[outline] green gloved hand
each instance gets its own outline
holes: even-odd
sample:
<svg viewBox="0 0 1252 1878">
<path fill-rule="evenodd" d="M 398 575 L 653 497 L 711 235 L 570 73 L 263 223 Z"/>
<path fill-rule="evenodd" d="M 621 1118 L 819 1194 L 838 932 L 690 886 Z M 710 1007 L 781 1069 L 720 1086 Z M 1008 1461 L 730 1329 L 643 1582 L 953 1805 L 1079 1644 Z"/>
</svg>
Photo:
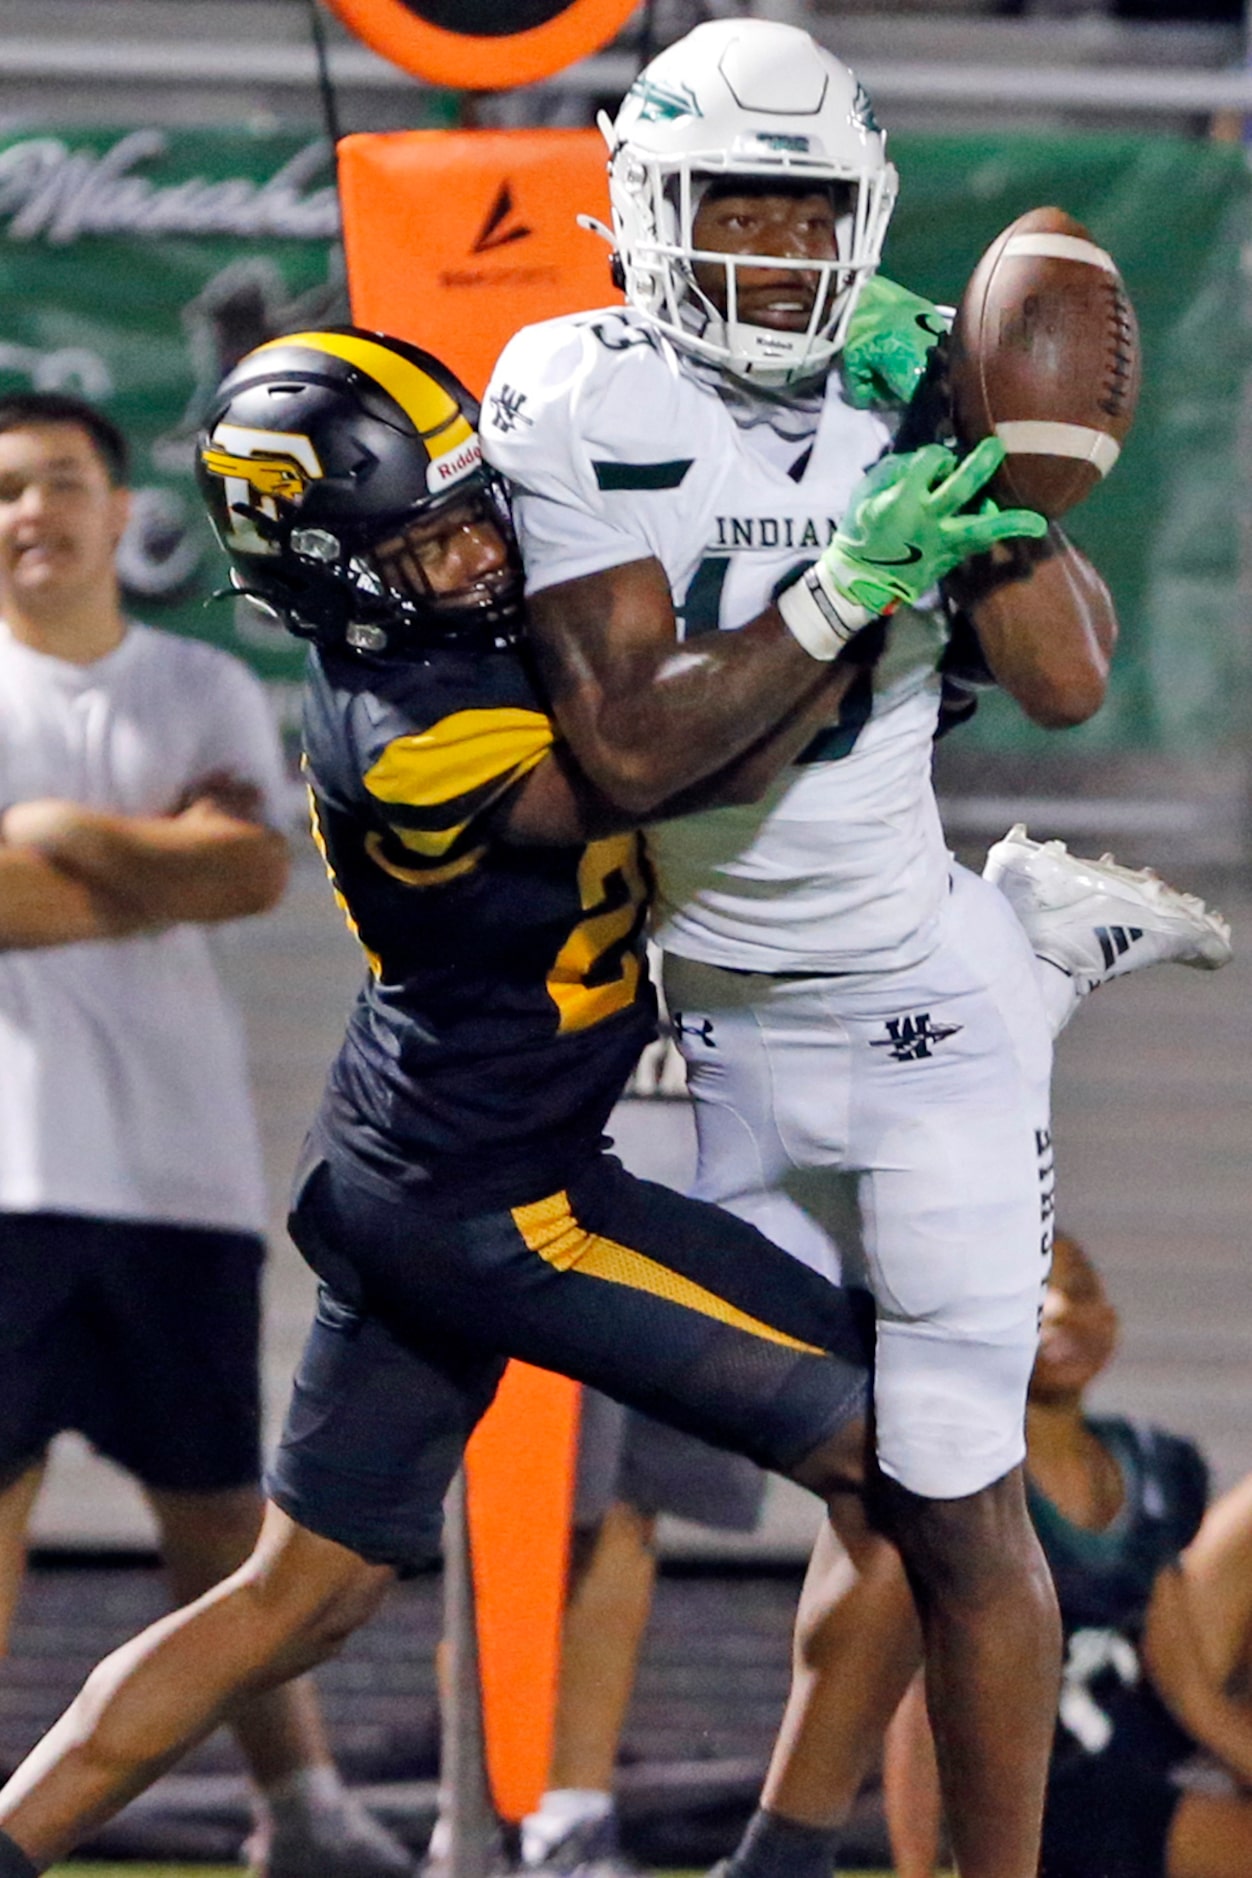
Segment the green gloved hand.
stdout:
<svg viewBox="0 0 1252 1878">
<path fill-rule="evenodd" d="M 868 471 L 854 490 L 837 533 L 815 564 L 778 599 L 777 606 L 792 633 L 814 657 L 831 660 L 863 625 L 903 603 L 915 603 L 966 559 L 988 551 L 998 542 L 1019 537 L 1039 538 L 1048 531 L 1047 518 L 1029 509 L 1003 509 L 986 497 L 973 512 L 965 512 L 1007 454 L 1000 440 L 989 436 L 961 459 L 945 447 L 934 443 L 907 454 L 886 456 Z"/>
<path fill-rule="evenodd" d="M 877 274 L 863 284 L 850 320 L 839 362 L 847 401 L 857 409 L 908 404 L 924 372 L 930 352 L 948 330 L 949 318 L 932 302 Z"/>
</svg>

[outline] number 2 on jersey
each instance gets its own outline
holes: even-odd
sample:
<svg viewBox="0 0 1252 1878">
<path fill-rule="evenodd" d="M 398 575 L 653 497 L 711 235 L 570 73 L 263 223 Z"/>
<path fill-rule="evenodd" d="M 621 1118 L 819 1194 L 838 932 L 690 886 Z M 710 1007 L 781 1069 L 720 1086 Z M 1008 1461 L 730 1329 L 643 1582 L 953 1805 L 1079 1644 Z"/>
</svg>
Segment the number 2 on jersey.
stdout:
<svg viewBox="0 0 1252 1878">
<path fill-rule="evenodd" d="M 646 913 L 648 886 L 642 861 L 640 836 L 633 833 L 590 842 L 579 863 L 578 884 L 584 916 L 572 929 L 547 976 L 547 989 L 560 1014 L 560 1032 L 586 1029 L 633 1003 L 639 983 L 640 961 L 636 946 Z"/>
</svg>

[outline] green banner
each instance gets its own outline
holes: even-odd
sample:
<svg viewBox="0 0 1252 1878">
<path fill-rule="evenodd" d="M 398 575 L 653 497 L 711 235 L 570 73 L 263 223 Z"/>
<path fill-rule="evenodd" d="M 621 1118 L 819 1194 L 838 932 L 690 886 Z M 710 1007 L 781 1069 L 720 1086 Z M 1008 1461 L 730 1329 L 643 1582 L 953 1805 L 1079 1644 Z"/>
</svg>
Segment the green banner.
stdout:
<svg viewBox="0 0 1252 1878">
<path fill-rule="evenodd" d="M 1109 580 L 1118 604 L 1122 631 L 1106 706 L 1090 724 L 1066 736 L 1066 747 L 1188 754 L 1247 742 L 1248 656 L 1236 614 L 1242 514 L 1247 502 L 1237 450 L 1243 391 L 1250 355 L 1241 262 L 1248 235 L 1249 171 L 1240 146 L 1161 137 L 1101 136 L 962 138 L 918 134 L 892 140 L 902 186 L 883 264 L 886 271 L 937 300 L 955 302 L 981 253 L 999 231 L 1032 206 L 1056 205 L 1078 219 L 1117 260 L 1138 315 L 1144 352 L 1144 383 L 1136 423 L 1113 474 L 1063 525 Z M 1008 701 L 990 695 L 964 737 L 992 749 L 1024 753 L 1049 748 L 1049 733 L 1034 731 Z"/>
<path fill-rule="evenodd" d="M 97 400 L 124 427 L 135 448 L 136 522 L 124 546 L 123 569 L 133 611 L 157 624 L 213 639 L 245 655 L 289 703 L 300 663 L 298 647 L 242 604 L 204 602 L 225 576 L 191 484 L 192 441 L 205 400 L 221 376 L 249 347 L 286 328 L 346 318 L 334 192 L 327 146 L 297 134 L 141 129 L 9 133 L 0 139 L 0 384 L 74 388 Z M 1236 632 L 1240 480 L 1236 438 L 1249 351 L 1239 266 L 1247 231 L 1248 174 L 1241 149 L 1178 139 L 1131 137 L 964 138 L 917 134 L 893 142 L 903 184 L 884 262 L 889 273 L 940 300 L 955 300 L 985 245 L 1025 208 L 1053 202 L 1083 222 L 1119 262 L 1142 323 L 1146 376 L 1138 420 L 1114 474 L 1066 524 L 1113 584 L 1124 627 L 1107 708 L 1075 737 L 1088 750 L 1195 751 L 1241 739 L 1248 701 L 1244 651 Z M 1014 753 L 1031 751 L 1035 734 L 1014 709 L 991 696 L 964 737 Z M 432 93 L 428 121 L 448 121 L 450 101 Z"/>
<path fill-rule="evenodd" d="M 12 134 L 0 139 L 0 388 L 66 389 L 92 398 L 120 424 L 132 444 L 136 511 L 119 559 L 130 607 L 149 622 L 216 641 L 243 655 L 276 687 L 276 701 L 290 722 L 302 659 L 298 644 L 241 602 L 205 603 L 225 581 L 225 568 L 196 496 L 192 473 L 194 437 L 205 402 L 224 373 L 251 347 L 295 324 L 338 322 L 348 318 L 329 146 L 307 135 L 138 128 Z"/>
</svg>

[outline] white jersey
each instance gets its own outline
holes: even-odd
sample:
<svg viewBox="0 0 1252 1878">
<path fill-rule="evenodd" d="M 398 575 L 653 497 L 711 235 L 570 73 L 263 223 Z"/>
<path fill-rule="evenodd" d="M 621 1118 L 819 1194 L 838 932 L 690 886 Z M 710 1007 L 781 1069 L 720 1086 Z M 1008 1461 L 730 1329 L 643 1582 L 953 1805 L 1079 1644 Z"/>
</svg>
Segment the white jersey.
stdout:
<svg viewBox="0 0 1252 1878">
<path fill-rule="evenodd" d="M 265 1227 L 267 1206 L 240 1021 L 217 978 L 206 929 L 182 923 L 160 933 L 27 951 L 0 950 L 0 1211 L 51 1211 L 256 1231 Z M 226 770 L 261 789 L 266 820 L 281 826 L 285 783 L 276 731 L 261 685 L 239 661 L 206 645 L 133 624 L 116 650 L 86 666 L 51 658 L 16 641 L 0 621 L 0 808 L 40 797 L 59 797 L 134 816 L 167 813 L 210 772 Z"/>
<path fill-rule="evenodd" d="M 485 454 L 515 485 L 515 514 L 530 591 L 651 556 L 665 569 L 683 637 L 746 624 L 831 540 L 856 480 L 888 445 L 892 431 L 882 416 L 848 407 L 833 373 L 812 434 L 791 450 L 772 430 L 758 437 L 735 421 L 709 375 L 696 373 L 631 310 L 611 308 L 524 328 L 501 354 L 484 402 L 481 428 Z M 897 969 L 929 953 L 948 884 L 948 856 L 930 783 L 945 624 L 937 614 L 901 609 L 885 626 L 885 646 L 870 683 L 852 688 L 835 722 L 775 782 L 762 802 L 710 810 L 647 830 L 658 890 L 657 933 L 666 949 L 710 964 L 769 972 Z"/>
</svg>

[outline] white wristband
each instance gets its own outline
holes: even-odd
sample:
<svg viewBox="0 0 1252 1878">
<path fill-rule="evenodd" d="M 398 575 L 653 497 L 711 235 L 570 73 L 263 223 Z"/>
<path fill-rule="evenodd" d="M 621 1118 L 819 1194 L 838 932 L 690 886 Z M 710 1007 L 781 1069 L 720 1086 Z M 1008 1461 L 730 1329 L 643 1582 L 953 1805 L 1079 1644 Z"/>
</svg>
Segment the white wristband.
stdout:
<svg viewBox="0 0 1252 1878">
<path fill-rule="evenodd" d="M 821 565 L 819 561 L 779 597 L 775 604 L 788 629 L 804 650 L 817 660 L 827 662 L 836 658 L 853 636 L 877 616 L 867 609 L 837 594 L 821 576 Z"/>
</svg>

